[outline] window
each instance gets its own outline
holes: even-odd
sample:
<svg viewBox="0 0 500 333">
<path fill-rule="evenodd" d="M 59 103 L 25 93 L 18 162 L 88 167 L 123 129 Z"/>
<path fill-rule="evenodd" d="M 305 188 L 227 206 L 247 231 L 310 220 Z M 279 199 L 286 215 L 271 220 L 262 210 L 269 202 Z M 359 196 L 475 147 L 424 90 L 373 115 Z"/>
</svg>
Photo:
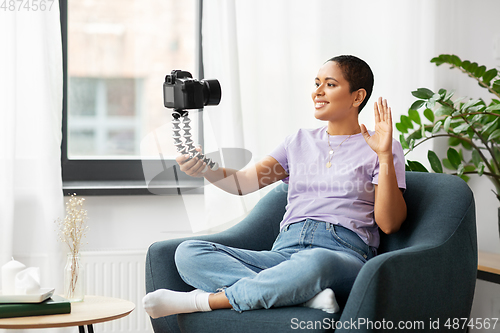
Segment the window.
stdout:
<svg viewBox="0 0 500 333">
<path fill-rule="evenodd" d="M 149 194 L 148 186 L 155 189 L 154 193 L 169 194 L 180 193 L 179 188 L 196 188 L 202 184 L 202 179 L 193 179 L 178 171 L 175 161 L 176 152 L 173 143 L 171 127 L 171 110 L 164 108 L 162 87 L 165 76 L 173 69 L 189 70 L 196 78 L 202 78 L 201 53 L 201 0 L 144 0 L 140 1 L 124 0 L 60 0 L 63 49 L 64 84 L 62 161 L 64 192 L 88 195 L 97 194 Z M 194 141 L 202 143 L 201 117 L 191 114 Z M 152 134 L 156 140 L 148 139 Z"/>
<path fill-rule="evenodd" d="M 69 77 L 68 114 L 69 114 L 67 126 L 68 132 L 68 158 L 83 158 L 91 156 L 105 157 L 110 156 L 135 156 L 140 155 L 140 146 L 137 139 L 141 137 L 142 106 L 140 102 L 142 95 L 142 80 L 133 78 Z"/>
</svg>

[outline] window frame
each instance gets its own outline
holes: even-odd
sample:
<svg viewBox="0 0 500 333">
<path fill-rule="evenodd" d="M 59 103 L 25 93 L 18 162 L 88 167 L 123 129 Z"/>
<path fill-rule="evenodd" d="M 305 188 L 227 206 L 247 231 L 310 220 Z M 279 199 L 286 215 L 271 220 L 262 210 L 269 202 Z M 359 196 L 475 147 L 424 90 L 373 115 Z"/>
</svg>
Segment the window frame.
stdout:
<svg viewBox="0 0 500 333">
<path fill-rule="evenodd" d="M 203 193 L 204 178 L 193 178 L 180 171 L 178 166 L 174 159 L 153 160 L 129 159 L 69 159 L 67 151 L 68 145 L 68 7 L 68 0 L 59 0 L 63 67 L 63 95 L 61 157 L 62 178 L 64 195 L 70 195 L 74 193 L 81 195 L 149 195 L 153 194 L 168 195 L 180 195 L 182 190 L 191 193 Z M 202 36 L 202 14 L 203 0 L 195 0 L 196 13 L 195 60 L 198 67 L 198 78 L 203 79 Z M 174 169 L 165 178 L 155 184 L 154 194 L 149 190 L 143 172 L 143 165 L 154 164 L 161 163 L 164 169 Z M 196 120 L 200 123 L 198 133 L 200 142 L 203 146 L 203 124 L 202 113 L 199 112 Z M 161 93 L 161 87 L 158 87 L 158 93 Z"/>
</svg>

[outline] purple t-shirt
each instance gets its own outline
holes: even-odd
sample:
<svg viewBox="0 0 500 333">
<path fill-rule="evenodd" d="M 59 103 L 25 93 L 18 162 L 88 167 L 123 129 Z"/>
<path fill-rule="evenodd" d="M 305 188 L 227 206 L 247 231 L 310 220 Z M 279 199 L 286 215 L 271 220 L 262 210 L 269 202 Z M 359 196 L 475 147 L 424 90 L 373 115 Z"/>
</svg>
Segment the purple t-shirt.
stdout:
<svg viewBox="0 0 500 333">
<path fill-rule="evenodd" d="M 289 176 L 283 181 L 289 185 L 286 212 L 280 226 L 282 228 L 290 224 L 302 221 L 308 218 L 343 226 L 355 232 L 370 246 L 378 247 L 380 238 L 378 228 L 374 220 L 374 184 L 378 184 L 379 162 L 377 154 L 369 147 L 361 133 L 350 137 L 346 135 L 330 136 L 330 145 L 335 151 L 331 159 L 331 167 L 327 169 L 326 165 L 329 160 L 329 152 L 327 126 L 316 129 L 301 129 L 295 134 L 288 136 L 270 155 L 277 160 Z M 400 143 L 393 139 L 393 152 L 395 169 L 399 188 L 406 189 L 404 154 Z"/>
</svg>

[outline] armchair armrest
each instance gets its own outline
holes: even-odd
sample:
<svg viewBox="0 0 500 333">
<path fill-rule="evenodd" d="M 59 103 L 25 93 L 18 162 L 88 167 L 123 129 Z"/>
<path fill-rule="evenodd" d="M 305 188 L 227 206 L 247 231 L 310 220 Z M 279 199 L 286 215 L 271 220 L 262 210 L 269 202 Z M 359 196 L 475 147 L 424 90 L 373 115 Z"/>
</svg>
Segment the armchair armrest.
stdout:
<svg viewBox="0 0 500 333">
<path fill-rule="evenodd" d="M 474 217 L 475 211 L 473 200 L 464 217 L 452 236 L 442 243 L 437 245 L 421 244 L 381 254 L 367 262 L 356 279 L 340 321 L 373 322 L 392 324 L 396 329 L 400 323 L 417 326 L 430 330 L 430 322 L 438 320 L 441 331 L 448 319 L 469 317 L 474 294 L 477 265 L 477 252 Z M 339 330 L 339 332 L 369 332 L 368 326 L 347 330 Z"/>
</svg>

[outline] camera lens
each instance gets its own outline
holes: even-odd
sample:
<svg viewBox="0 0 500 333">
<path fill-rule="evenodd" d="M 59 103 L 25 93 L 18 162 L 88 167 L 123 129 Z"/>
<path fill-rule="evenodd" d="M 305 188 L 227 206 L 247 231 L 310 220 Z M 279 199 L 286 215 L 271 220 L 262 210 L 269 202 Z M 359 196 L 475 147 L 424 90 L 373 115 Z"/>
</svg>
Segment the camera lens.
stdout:
<svg viewBox="0 0 500 333">
<path fill-rule="evenodd" d="M 204 101 L 204 105 L 217 105 L 220 103 L 221 97 L 221 87 L 219 81 L 215 79 L 211 79 L 213 80 L 203 80 L 203 89 Z"/>
</svg>

